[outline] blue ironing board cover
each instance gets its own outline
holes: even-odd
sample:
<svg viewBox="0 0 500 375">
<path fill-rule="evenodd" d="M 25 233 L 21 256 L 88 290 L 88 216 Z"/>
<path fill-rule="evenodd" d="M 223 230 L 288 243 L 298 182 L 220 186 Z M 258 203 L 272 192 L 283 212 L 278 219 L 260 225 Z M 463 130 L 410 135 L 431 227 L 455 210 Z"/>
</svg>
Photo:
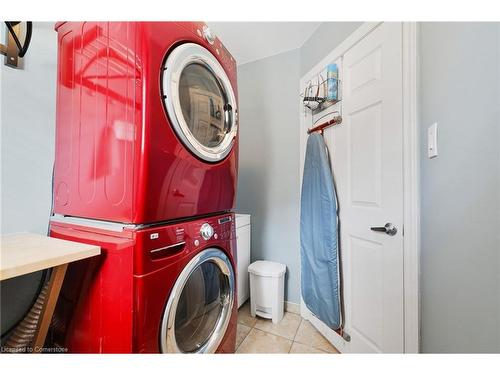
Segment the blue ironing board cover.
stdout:
<svg viewBox="0 0 500 375">
<path fill-rule="evenodd" d="M 303 301 L 311 312 L 332 329 L 338 329 L 341 325 L 340 292 L 338 241 L 338 222 L 336 193 L 326 145 L 323 138 L 320 134 L 314 133 L 308 137 L 305 160 L 301 199 L 301 289 Z"/>
</svg>

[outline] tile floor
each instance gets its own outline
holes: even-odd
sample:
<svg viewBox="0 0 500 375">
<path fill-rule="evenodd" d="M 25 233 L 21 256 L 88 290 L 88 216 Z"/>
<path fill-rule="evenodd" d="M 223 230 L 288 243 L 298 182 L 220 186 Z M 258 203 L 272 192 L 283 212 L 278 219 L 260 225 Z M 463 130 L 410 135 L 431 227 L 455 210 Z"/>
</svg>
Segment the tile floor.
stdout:
<svg viewBox="0 0 500 375">
<path fill-rule="evenodd" d="M 298 315 L 286 311 L 283 320 L 277 324 L 273 324 L 271 320 L 261 318 L 257 317 L 253 318 L 250 314 L 250 306 L 247 301 L 238 311 L 238 319 L 236 349 L 236 353 L 316 353 L 325 354 L 338 352 L 309 322 L 303 319 Z"/>
</svg>

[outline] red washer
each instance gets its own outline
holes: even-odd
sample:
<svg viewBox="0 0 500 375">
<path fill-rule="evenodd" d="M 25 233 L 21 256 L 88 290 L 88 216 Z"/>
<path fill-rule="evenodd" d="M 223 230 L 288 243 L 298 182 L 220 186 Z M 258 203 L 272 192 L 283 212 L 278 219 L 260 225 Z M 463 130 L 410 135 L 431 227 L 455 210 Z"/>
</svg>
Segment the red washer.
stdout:
<svg viewBox="0 0 500 375">
<path fill-rule="evenodd" d="M 54 205 L 56 214 L 125 223 L 144 224 L 230 211 L 234 208 L 237 176 L 238 152 L 236 67 L 235 60 L 203 23 L 145 22 L 66 22 L 55 25 L 58 35 L 58 61 Z"/>
<path fill-rule="evenodd" d="M 89 261 L 81 261 L 70 264 L 56 309 L 50 336 L 54 345 L 62 346 L 75 353 L 126 353 L 215 352 L 232 353 L 235 349 L 237 312 L 235 274 L 236 270 L 234 214 L 225 214 L 207 218 L 174 224 L 144 228 L 138 227 L 120 230 L 120 226 L 90 227 L 86 221 L 64 218 L 54 219 L 51 223 L 51 236 L 58 238 L 99 245 L 102 249 L 102 255 Z"/>
</svg>

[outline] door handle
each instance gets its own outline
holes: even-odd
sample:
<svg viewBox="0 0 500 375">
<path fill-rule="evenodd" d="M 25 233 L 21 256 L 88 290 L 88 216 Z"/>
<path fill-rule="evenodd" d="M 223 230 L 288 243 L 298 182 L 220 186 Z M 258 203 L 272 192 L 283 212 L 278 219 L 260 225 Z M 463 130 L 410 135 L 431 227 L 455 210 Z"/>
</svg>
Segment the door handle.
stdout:
<svg viewBox="0 0 500 375">
<path fill-rule="evenodd" d="M 383 232 L 389 235 L 389 236 L 393 236 L 396 235 L 397 231 L 397 228 L 391 223 L 386 223 L 385 226 L 381 227 L 371 227 L 370 229 L 373 231 L 379 232 Z"/>
<path fill-rule="evenodd" d="M 182 241 L 177 243 L 163 247 L 150 250 L 150 256 L 154 259 L 162 258 L 164 257 L 173 255 L 183 250 L 185 246 L 186 242 Z"/>
</svg>

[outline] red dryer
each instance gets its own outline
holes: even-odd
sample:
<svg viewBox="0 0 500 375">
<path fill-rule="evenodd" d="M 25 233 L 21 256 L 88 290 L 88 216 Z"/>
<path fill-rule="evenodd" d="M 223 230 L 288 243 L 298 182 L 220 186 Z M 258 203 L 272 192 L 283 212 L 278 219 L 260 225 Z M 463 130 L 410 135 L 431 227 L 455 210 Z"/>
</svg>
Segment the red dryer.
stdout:
<svg viewBox="0 0 500 375">
<path fill-rule="evenodd" d="M 203 23 L 151 22 L 66 22 L 55 25 L 58 35 L 58 60 L 55 170 L 54 177 L 54 210 L 56 214 L 125 223 L 144 224 L 230 211 L 235 205 L 238 153 L 236 63 L 228 51 Z"/>
<path fill-rule="evenodd" d="M 49 337 L 54 345 L 63 347 L 74 353 L 200 353 L 221 352 L 232 353 L 235 349 L 237 311 L 235 279 L 236 248 L 234 214 L 225 214 L 208 218 L 156 226 L 128 228 L 118 225 L 94 226 L 90 228 L 84 220 L 78 222 L 69 218 L 54 218 L 51 224 L 51 237 L 98 245 L 102 250 L 102 255 L 93 259 L 70 264 L 56 308 Z"/>
</svg>

